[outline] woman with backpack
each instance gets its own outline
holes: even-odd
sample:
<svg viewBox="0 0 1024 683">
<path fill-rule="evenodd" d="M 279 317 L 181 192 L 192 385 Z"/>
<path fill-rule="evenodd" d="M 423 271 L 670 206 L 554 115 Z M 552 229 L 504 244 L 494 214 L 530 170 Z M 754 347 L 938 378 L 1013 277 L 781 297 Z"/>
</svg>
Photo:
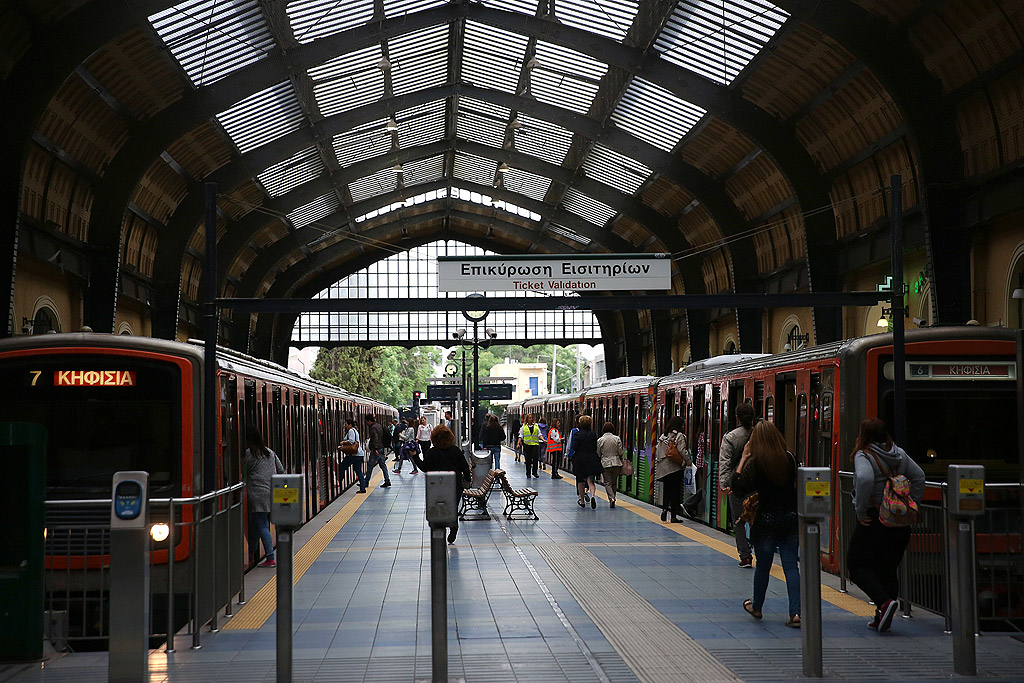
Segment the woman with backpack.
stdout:
<svg viewBox="0 0 1024 683">
<path fill-rule="evenodd" d="M 880 632 L 888 631 L 897 607 L 899 591 L 898 568 L 909 541 L 910 527 L 925 491 L 925 477 L 922 469 L 890 437 L 883 420 L 869 417 L 862 422 L 853 455 L 855 471 L 854 496 L 855 510 L 858 523 L 851 537 L 847 559 L 847 566 L 851 580 L 867 594 L 876 606 L 875 616 L 867 626 Z"/>
<path fill-rule="evenodd" d="M 754 426 L 750 438 L 733 475 L 732 488 L 744 501 L 744 519 L 751 525 L 750 540 L 757 560 L 753 580 L 753 597 L 743 601 L 743 609 L 755 619 L 760 619 L 776 548 L 779 553 L 785 576 L 789 602 L 786 626 L 800 628 L 801 599 L 798 561 L 799 543 L 796 488 L 797 464 L 795 457 L 787 451 L 784 436 L 770 421 L 761 421 Z"/>
<path fill-rule="evenodd" d="M 670 514 L 672 523 L 677 523 L 683 521 L 678 517 L 683 514 L 680 505 L 680 499 L 684 472 L 691 462 L 690 453 L 686 444 L 686 437 L 682 430 L 684 424 L 683 417 L 676 415 L 669 420 L 663 433 L 659 438 L 655 447 L 655 478 L 663 483 L 663 507 L 660 520 L 664 523 Z"/>
</svg>

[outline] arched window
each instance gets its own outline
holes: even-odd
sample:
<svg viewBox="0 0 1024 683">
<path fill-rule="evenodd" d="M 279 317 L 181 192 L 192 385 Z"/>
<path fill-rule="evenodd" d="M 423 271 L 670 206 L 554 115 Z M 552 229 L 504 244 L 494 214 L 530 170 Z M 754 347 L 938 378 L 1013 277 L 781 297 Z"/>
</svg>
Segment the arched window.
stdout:
<svg viewBox="0 0 1024 683">
<path fill-rule="evenodd" d="M 723 353 L 727 355 L 732 354 L 737 354 L 737 347 L 735 342 L 731 338 L 726 344 Z"/>
<path fill-rule="evenodd" d="M 47 334 L 51 331 L 59 332 L 60 328 L 56 313 L 47 307 L 42 307 L 37 310 L 33 319 L 32 330 L 33 335 Z"/>
</svg>

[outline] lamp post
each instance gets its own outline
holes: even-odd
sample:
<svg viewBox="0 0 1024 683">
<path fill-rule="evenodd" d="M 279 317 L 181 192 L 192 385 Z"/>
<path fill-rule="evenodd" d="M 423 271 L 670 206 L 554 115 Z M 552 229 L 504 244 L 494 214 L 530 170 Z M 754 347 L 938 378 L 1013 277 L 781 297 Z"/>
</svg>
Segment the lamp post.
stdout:
<svg viewBox="0 0 1024 683">
<path fill-rule="evenodd" d="M 487 311 L 468 309 L 472 302 L 467 302 L 467 310 L 463 311 L 463 316 L 473 324 L 473 335 L 472 339 L 473 351 L 473 363 L 471 413 L 467 421 L 469 428 L 468 438 L 471 450 L 474 436 L 477 432 L 477 426 L 475 422 L 479 408 L 478 386 L 479 362 L 479 346 L 480 342 L 479 331 L 479 323 L 486 319 L 488 315 Z M 486 332 L 489 340 L 496 336 L 496 332 L 488 328 Z M 480 294 L 471 294 L 466 298 L 471 299 L 484 297 Z M 465 337 L 465 330 L 460 330 L 461 337 Z"/>
</svg>

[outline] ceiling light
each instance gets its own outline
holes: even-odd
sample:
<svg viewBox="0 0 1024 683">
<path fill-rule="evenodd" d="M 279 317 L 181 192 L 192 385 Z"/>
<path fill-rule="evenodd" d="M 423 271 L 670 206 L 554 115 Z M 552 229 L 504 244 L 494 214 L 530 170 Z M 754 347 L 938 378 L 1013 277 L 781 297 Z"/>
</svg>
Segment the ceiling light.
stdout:
<svg viewBox="0 0 1024 683">
<path fill-rule="evenodd" d="M 507 173 L 510 169 L 509 165 L 504 162 L 500 162 L 497 168 L 497 173 Z"/>
<path fill-rule="evenodd" d="M 402 174 L 404 172 L 403 167 L 401 163 L 396 163 L 391 169 L 394 173 L 398 174 Z"/>
<path fill-rule="evenodd" d="M 398 125 L 396 120 L 394 116 L 388 118 L 385 128 L 386 132 L 393 132 L 398 130 Z"/>
<path fill-rule="evenodd" d="M 377 66 L 379 70 L 385 73 L 391 70 L 391 64 L 389 60 L 385 57 L 378 62 Z"/>
<path fill-rule="evenodd" d="M 887 329 L 889 324 L 887 319 L 886 319 L 885 315 L 882 315 L 877 322 L 876 325 L 879 328 L 883 328 Z"/>
</svg>

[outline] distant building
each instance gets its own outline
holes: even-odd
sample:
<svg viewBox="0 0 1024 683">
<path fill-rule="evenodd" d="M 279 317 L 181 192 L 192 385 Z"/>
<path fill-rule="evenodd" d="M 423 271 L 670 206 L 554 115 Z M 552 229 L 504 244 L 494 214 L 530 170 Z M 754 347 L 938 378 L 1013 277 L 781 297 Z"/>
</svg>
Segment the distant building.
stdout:
<svg viewBox="0 0 1024 683">
<path fill-rule="evenodd" d="M 512 379 L 507 381 L 513 385 L 513 396 L 511 401 L 491 401 L 495 405 L 506 405 L 511 402 L 525 399 L 533 396 L 544 395 L 548 393 L 548 367 L 543 363 L 503 363 L 494 365 L 490 371 L 490 377 L 507 377 Z"/>
<path fill-rule="evenodd" d="M 605 358 L 603 353 L 599 353 L 594 359 L 590 367 L 589 376 L 587 382 L 588 386 L 605 381 L 607 377 Z"/>
</svg>

